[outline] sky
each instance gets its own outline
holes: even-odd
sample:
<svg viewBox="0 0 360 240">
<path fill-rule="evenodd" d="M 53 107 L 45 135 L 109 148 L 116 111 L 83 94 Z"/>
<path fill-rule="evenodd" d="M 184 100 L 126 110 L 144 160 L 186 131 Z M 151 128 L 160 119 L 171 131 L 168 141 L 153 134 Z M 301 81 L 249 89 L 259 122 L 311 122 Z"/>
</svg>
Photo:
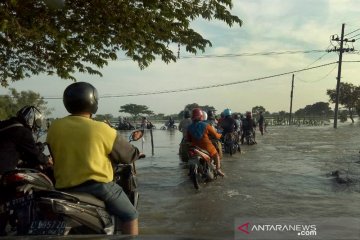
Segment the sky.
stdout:
<svg viewBox="0 0 360 240">
<path fill-rule="evenodd" d="M 158 59 L 141 71 L 136 62 L 122 58 L 111 62 L 101 70 L 103 77 L 86 74 L 76 74 L 77 81 L 85 81 L 95 85 L 100 95 L 98 114 L 111 114 L 116 117 L 124 114 L 119 112 L 120 106 L 127 104 L 136 104 L 145 105 L 155 113 L 171 114 L 180 113 L 188 103 L 214 106 L 218 113 L 229 107 L 234 112 L 245 112 L 256 106 L 262 106 L 269 112 L 289 111 L 292 74 L 294 72 L 294 83 L 293 112 L 308 105 L 329 101 L 326 90 L 336 88 L 337 64 L 329 64 L 338 61 L 338 53 L 316 51 L 305 53 L 307 51 L 332 49 L 339 44 L 330 40 L 330 36 L 336 34 L 340 37 L 342 24 L 345 23 L 345 36 L 351 39 L 358 39 L 352 46 L 358 51 L 343 54 L 342 74 L 341 81 L 360 86 L 360 62 L 345 62 L 349 61 L 360 61 L 360 21 L 359 14 L 360 0 L 233 0 L 234 5 L 231 12 L 243 20 L 243 25 L 230 27 L 221 21 L 196 20 L 192 25 L 194 29 L 212 42 L 212 47 L 206 49 L 205 53 L 199 52 L 195 57 L 180 47 L 180 59 L 175 63 L 166 64 Z M 8 94 L 11 87 L 21 91 L 34 91 L 45 97 L 61 97 L 65 88 L 73 82 L 55 76 L 39 75 L 13 83 L 7 88 L 0 87 L 0 94 Z M 61 117 L 67 115 L 61 99 L 46 99 L 49 108 L 55 108 L 50 117 Z M 170 90 L 170 93 L 123 97 L 127 95 Z M 189 91 L 177 91 L 183 89 L 190 89 L 207 87 L 215 85 L 219 86 Z M 292 54 L 268 54 L 271 52 L 292 52 Z M 320 66 L 324 66 L 305 71 L 297 72 L 302 69 Z M 213 57 L 200 58 L 205 54 Z"/>
</svg>

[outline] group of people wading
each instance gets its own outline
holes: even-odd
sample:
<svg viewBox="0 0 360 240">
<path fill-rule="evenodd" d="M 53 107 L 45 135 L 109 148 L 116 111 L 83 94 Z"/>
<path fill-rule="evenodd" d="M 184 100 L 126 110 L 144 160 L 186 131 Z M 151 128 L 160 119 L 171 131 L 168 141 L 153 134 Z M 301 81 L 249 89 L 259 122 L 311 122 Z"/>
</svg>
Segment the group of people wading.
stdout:
<svg viewBox="0 0 360 240">
<path fill-rule="evenodd" d="M 190 144 L 196 146 L 204 150 L 206 150 L 214 161 L 216 167 L 216 171 L 219 176 L 224 176 L 224 173 L 221 169 L 222 148 L 222 144 L 221 144 L 228 135 L 238 144 L 238 149 L 241 153 L 240 146 L 240 141 L 243 145 L 246 133 L 251 133 L 255 144 L 255 131 L 258 123 L 260 132 L 263 136 L 264 130 L 264 118 L 262 112 L 259 113 L 259 119 L 255 122 L 252 116 L 252 113 L 248 111 L 244 117 L 239 114 L 232 114 L 231 109 L 226 109 L 220 114 L 220 118 L 217 118 L 214 111 L 210 110 L 206 112 L 198 108 L 194 108 L 190 114 L 189 110 L 184 110 L 184 119 L 179 124 L 179 129 L 183 134 L 182 145 Z"/>
</svg>

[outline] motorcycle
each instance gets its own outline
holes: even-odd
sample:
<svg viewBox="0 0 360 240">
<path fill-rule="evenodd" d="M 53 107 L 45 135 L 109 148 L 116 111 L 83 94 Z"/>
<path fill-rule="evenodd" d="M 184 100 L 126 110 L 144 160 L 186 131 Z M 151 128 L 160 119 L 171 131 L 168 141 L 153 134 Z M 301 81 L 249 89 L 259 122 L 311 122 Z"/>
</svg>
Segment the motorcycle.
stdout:
<svg viewBox="0 0 360 240">
<path fill-rule="evenodd" d="M 243 135 L 244 133 L 244 135 L 242 139 L 242 144 L 244 144 L 244 139 L 245 141 L 245 143 L 248 145 L 252 145 L 256 144 L 256 142 L 254 136 L 254 132 L 249 130 L 245 130 L 247 131 L 244 131 Z"/>
<path fill-rule="evenodd" d="M 55 189 L 52 180 L 39 169 L 25 168 L 19 168 L 2 175 L 0 179 L 0 187 L 2 192 L 0 210 L 0 218 L 7 235 L 58 235 L 81 234 L 103 234 L 110 235 L 117 234 L 119 231 L 116 217 L 112 216 L 106 209 L 104 202 L 89 194 L 84 193 L 60 191 Z M 139 196 L 137 189 L 136 173 L 135 164 L 119 164 L 114 169 L 114 181 L 121 186 L 134 206 L 137 208 Z M 137 130 L 132 133 L 129 137 L 130 141 L 136 141 L 143 137 L 143 131 Z"/>
<path fill-rule="evenodd" d="M 200 187 L 200 183 L 204 183 L 212 181 L 216 178 L 217 174 L 216 173 L 216 169 L 214 165 L 211 161 L 211 157 L 210 157 L 209 153 L 199 147 L 191 146 L 189 149 L 188 154 L 189 158 L 188 162 L 189 170 L 189 175 L 195 189 L 199 189 Z"/>
<path fill-rule="evenodd" d="M 239 136 L 237 132 L 233 132 L 231 133 L 226 133 L 223 139 L 223 148 L 225 153 L 229 153 L 230 155 L 231 156 L 237 152 L 235 151 L 241 152 L 241 150 L 239 140 Z"/>
</svg>

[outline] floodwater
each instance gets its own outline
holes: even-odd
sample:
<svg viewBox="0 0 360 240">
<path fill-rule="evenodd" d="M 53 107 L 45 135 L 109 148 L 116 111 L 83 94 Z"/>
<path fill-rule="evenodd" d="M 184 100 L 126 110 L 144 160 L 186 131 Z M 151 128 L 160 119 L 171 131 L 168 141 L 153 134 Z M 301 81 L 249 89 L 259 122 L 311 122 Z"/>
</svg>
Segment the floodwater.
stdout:
<svg viewBox="0 0 360 240">
<path fill-rule="evenodd" d="M 146 130 L 144 141 L 132 142 L 148 156 L 136 162 L 137 176 L 140 194 L 139 211 L 140 236 L 135 239 L 234 239 L 237 219 L 246 217 L 247 219 L 258 218 L 354 218 L 360 220 L 360 121 L 354 124 L 340 122 L 335 130 L 331 125 L 314 127 L 282 126 L 268 127 L 268 132 L 261 136 L 257 130 L 257 144 L 252 146 L 242 145 L 242 154 L 237 153 L 231 157 L 225 153 L 222 166 L 226 176 L 203 186 L 199 190 L 195 190 L 187 174 L 186 165 L 180 161 L 178 153 L 181 134 L 178 130 L 158 130 L 153 130 L 154 155 L 152 155 L 150 131 Z M 125 236 L 89 236 L 83 235 L 76 238 L 97 239 L 132 239 Z M 338 183 L 330 173 L 339 170 L 342 178 L 352 180 L 348 183 Z M 360 238 L 360 227 L 355 224 L 350 230 Z M 32 236 L 23 239 L 44 239 L 45 235 L 38 237 Z M 120 131 L 125 138 L 130 135 L 130 131 Z"/>
<path fill-rule="evenodd" d="M 140 195 L 139 209 L 140 235 L 146 235 L 187 236 L 205 238 L 233 239 L 235 229 L 234 224 L 237 218 L 246 217 L 268 218 L 291 217 L 323 218 L 328 217 L 360 217 L 360 160 L 359 156 L 360 144 L 360 122 L 353 124 L 339 124 L 336 130 L 331 125 L 316 127 L 279 126 L 268 128 L 268 132 L 262 136 L 257 132 L 256 140 L 258 144 L 252 146 L 242 145 L 242 154 L 237 153 L 231 157 L 225 153 L 222 166 L 226 176 L 203 186 L 199 191 L 195 190 L 188 177 L 186 166 L 179 159 L 178 152 L 181 133 L 177 130 L 153 130 L 153 136 L 155 149 L 152 157 L 150 133 L 146 131 L 144 143 L 140 141 L 133 143 L 145 152 L 148 158 L 137 161 L 137 173 Z M 351 178 L 352 182 L 345 184 L 339 184 L 329 173 L 338 169 L 344 177 Z M 122 132 L 126 137 L 130 132 Z"/>
</svg>

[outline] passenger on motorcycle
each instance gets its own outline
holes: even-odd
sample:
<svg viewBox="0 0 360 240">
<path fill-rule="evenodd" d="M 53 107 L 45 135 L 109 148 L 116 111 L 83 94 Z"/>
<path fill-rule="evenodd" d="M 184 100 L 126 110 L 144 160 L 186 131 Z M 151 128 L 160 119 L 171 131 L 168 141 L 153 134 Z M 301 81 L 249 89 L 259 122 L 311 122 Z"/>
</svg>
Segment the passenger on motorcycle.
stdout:
<svg viewBox="0 0 360 240">
<path fill-rule="evenodd" d="M 212 113 L 214 113 L 210 110 L 209 109 L 208 113 L 204 111 L 203 112 L 203 121 L 210 125 L 210 126 L 214 128 L 215 131 L 217 131 L 216 127 L 215 122 L 217 122 Z M 219 158 L 222 159 L 223 157 L 223 153 L 221 140 L 218 139 L 212 136 L 210 136 L 210 139 L 213 144 L 215 147 L 219 155 Z M 209 115 L 210 115 L 212 119 L 209 119 Z M 209 113 L 211 114 L 208 114 Z"/>
<path fill-rule="evenodd" d="M 183 136 L 183 140 L 182 141 L 187 139 L 187 131 L 188 127 L 192 122 L 190 114 L 190 111 L 189 110 L 185 110 L 184 113 L 184 119 L 183 119 L 180 121 L 178 130 L 182 132 Z"/>
<path fill-rule="evenodd" d="M 255 137 L 256 124 L 255 122 L 250 111 L 248 111 L 247 113 L 246 111 L 246 116 L 242 121 L 242 131 L 241 142 L 243 145 L 244 139 L 246 132 L 249 132 L 253 134 L 254 140 L 256 144 Z"/>
<path fill-rule="evenodd" d="M 63 96 L 63 101 L 66 109 L 71 115 L 55 120 L 50 127 L 48 132 L 47 139 L 54 161 L 54 173 L 56 181 L 56 188 L 66 191 L 83 192 L 91 194 L 103 201 L 104 201 L 110 213 L 116 216 L 121 222 L 120 228 L 123 234 L 138 235 L 138 213 L 135 207 L 133 206 L 122 188 L 113 181 L 114 172 L 112 164 L 125 163 L 130 163 L 139 158 L 140 154 L 139 150 L 128 142 L 114 129 L 103 123 L 91 119 L 92 114 L 95 114 L 98 108 L 98 95 L 97 91 L 91 84 L 84 82 L 77 82 L 68 86 L 65 90 Z"/>
<path fill-rule="evenodd" d="M 224 176 L 224 174 L 221 170 L 221 161 L 218 153 L 216 149 L 210 139 L 210 135 L 211 136 L 218 139 L 222 136 L 216 132 L 213 127 L 206 123 L 202 121 L 203 119 L 203 113 L 200 108 L 196 108 L 192 110 L 192 119 L 193 123 L 188 127 L 188 135 L 187 133 L 188 140 L 193 145 L 205 150 L 208 152 L 215 163 L 217 174 L 220 176 Z"/>
<path fill-rule="evenodd" d="M 218 122 L 217 121 L 215 117 L 214 111 L 212 110 L 208 110 L 207 112 L 208 118 L 206 122 L 212 126 L 216 129 L 217 127 Z"/>
<path fill-rule="evenodd" d="M 0 175 L 5 172 L 15 169 L 20 159 L 33 165 L 52 163 L 51 159 L 44 154 L 42 152 L 37 143 L 36 145 L 33 135 L 35 133 L 40 129 L 43 123 L 43 116 L 38 108 L 31 106 L 25 106 L 17 112 L 16 116 L 4 121 L 0 122 Z"/>
</svg>

